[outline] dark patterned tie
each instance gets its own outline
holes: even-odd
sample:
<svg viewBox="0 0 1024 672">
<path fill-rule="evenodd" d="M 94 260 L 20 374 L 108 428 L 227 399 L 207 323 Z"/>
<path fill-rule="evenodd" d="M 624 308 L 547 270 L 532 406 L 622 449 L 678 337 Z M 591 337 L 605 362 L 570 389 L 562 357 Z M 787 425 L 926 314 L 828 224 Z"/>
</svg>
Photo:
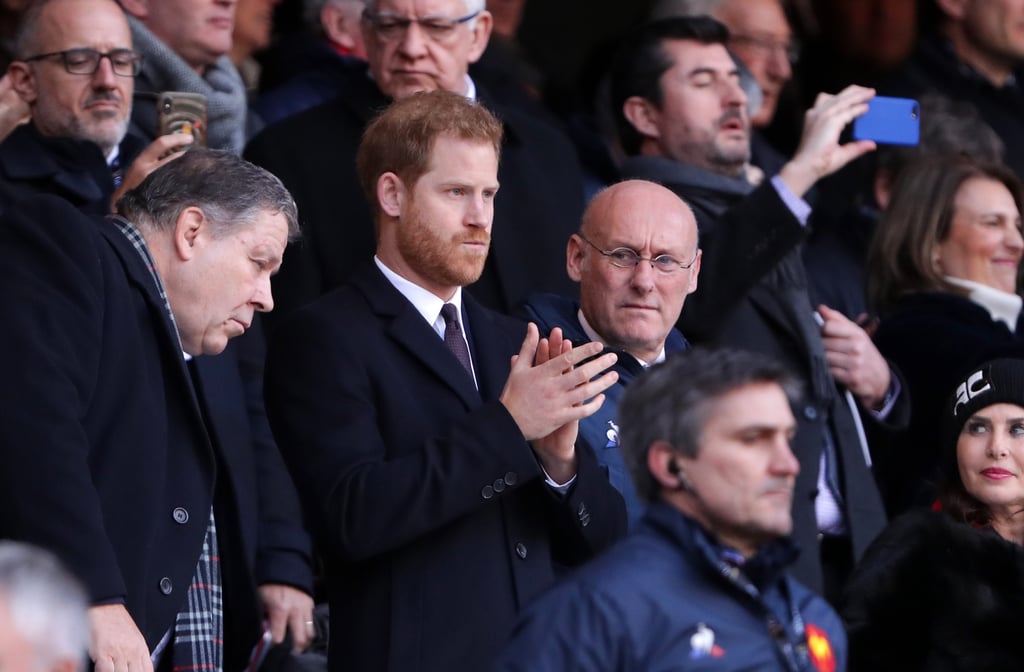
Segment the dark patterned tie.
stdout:
<svg viewBox="0 0 1024 672">
<path fill-rule="evenodd" d="M 458 317 L 458 309 L 454 304 L 445 303 L 440 311 L 445 323 L 445 329 L 444 340 L 446 345 L 472 377 L 472 368 L 470 356 Z"/>
</svg>

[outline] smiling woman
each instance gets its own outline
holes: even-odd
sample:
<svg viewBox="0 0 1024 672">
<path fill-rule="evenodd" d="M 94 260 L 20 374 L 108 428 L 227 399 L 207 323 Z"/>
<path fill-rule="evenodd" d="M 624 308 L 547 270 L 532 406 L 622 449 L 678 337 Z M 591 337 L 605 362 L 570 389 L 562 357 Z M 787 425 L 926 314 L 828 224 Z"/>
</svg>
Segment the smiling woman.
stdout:
<svg viewBox="0 0 1024 672">
<path fill-rule="evenodd" d="M 981 362 L 999 356 L 1024 356 L 1024 332 L 1021 328 L 1020 264 L 1024 249 L 1021 228 L 1022 189 L 1019 180 L 1004 167 L 979 164 L 963 158 L 946 158 L 919 163 L 908 168 L 894 185 L 890 206 L 879 223 L 868 259 L 869 293 L 883 319 L 874 339 L 879 351 L 902 372 L 912 403 L 911 424 L 906 434 L 895 438 L 890 445 L 875 445 L 875 473 L 891 516 L 914 506 L 927 506 L 938 495 L 934 487 L 938 430 L 934 422 L 948 390 L 961 375 Z"/>
<path fill-rule="evenodd" d="M 936 446 L 943 454 L 945 482 L 940 511 L 913 512 L 893 522 L 868 551 L 848 586 L 843 615 L 848 625 L 851 670 L 1007 670 L 1024 668 L 1024 649 L 1016 632 L 1024 599 L 1024 433 L 1024 359 L 1002 359 L 983 364 L 954 385 L 941 415 L 942 437 Z"/>
</svg>

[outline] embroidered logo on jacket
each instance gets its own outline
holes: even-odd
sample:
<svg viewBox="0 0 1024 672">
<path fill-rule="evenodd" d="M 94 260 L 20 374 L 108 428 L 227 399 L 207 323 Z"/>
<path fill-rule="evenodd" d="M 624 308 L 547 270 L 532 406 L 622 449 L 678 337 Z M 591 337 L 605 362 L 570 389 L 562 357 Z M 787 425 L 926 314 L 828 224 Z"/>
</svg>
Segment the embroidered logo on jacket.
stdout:
<svg viewBox="0 0 1024 672">
<path fill-rule="evenodd" d="M 610 420 L 606 422 L 610 428 L 606 432 L 607 443 L 605 447 L 608 448 L 617 447 L 619 443 L 618 432 L 618 426 L 614 421 Z"/>
<path fill-rule="evenodd" d="M 809 655 L 814 668 L 820 672 L 835 672 L 836 668 L 836 662 L 832 647 L 827 635 L 823 630 L 812 624 L 808 624 L 806 628 L 806 637 Z"/>
<path fill-rule="evenodd" d="M 725 655 L 725 651 L 714 642 L 715 636 L 714 631 L 703 623 L 699 623 L 696 628 L 696 632 L 691 636 L 689 641 L 691 649 L 689 656 L 692 659 L 698 659 L 707 657 L 720 658 Z"/>
</svg>

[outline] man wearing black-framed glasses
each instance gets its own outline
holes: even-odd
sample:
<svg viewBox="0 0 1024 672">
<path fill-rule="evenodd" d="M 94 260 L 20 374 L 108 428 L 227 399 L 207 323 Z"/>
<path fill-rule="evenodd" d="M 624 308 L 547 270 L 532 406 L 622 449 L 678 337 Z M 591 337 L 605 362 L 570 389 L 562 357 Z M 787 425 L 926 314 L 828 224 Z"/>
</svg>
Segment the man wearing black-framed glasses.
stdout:
<svg viewBox="0 0 1024 672">
<path fill-rule="evenodd" d="M 132 47 L 132 39 L 122 10 L 111 0 L 52 0 L 33 4 L 24 16 L 15 41 L 15 60 L 8 69 L 13 88 L 30 107 L 32 122 L 16 129 L 0 146 L 0 183 L 18 193 L 38 192 L 58 194 L 83 211 L 99 215 L 109 214 L 117 197 L 142 181 L 148 173 L 171 158 L 167 151 L 191 141 L 184 136 L 163 139 L 147 148 L 143 140 L 128 133 L 135 79 L 143 59 Z"/>
<path fill-rule="evenodd" d="M 670 190 L 652 182 L 632 179 L 609 187 L 594 197 L 584 214 L 579 231 L 568 238 L 565 263 L 570 278 L 579 285 L 579 300 L 551 294 L 532 295 L 525 307 L 525 318 L 537 323 L 543 334 L 557 327 L 575 344 L 597 341 L 619 356 L 614 367 L 619 380 L 605 392 L 605 403 L 594 414 L 580 421 L 579 432 L 593 449 L 613 485 L 623 495 L 630 525 L 638 523 L 645 509 L 626 468 L 618 441 L 618 403 L 628 385 L 652 364 L 688 347 L 687 341 L 675 327 L 687 296 L 696 289 L 701 259 L 696 221 L 690 207 Z"/>
</svg>

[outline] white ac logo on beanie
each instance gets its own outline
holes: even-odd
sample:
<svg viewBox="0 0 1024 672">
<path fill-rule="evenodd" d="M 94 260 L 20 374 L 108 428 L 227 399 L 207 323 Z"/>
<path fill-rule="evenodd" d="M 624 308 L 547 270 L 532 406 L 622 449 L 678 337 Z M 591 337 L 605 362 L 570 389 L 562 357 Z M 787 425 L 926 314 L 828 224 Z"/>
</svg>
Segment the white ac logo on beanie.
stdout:
<svg viewBox="0 0 1024 672">
<path fill-rule="evenodd" d="M 991 389 L 991 385 L 984 378 L 984 370 L 979 370 L 969 376 L 966 382 L 960 384 L 956 390 L 957 399 L 953 409 L 954 416 L 956 416 L 959 407 L 966 404 L 976 396 Z"/>
</svg>

